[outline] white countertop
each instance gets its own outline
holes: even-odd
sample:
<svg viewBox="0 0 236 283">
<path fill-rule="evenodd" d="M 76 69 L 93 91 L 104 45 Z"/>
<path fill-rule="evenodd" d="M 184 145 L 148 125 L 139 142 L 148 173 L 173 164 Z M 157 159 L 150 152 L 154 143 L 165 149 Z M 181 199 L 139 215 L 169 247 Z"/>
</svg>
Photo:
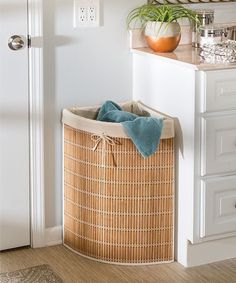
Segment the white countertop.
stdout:
<svg viewBox="0 0 236 283">
<path fill-rule="evenodd" d="M 156 56 L 161 60 L 177 64 L 197 70 L 209 70 L 230 69 L 236 69 L 236 63 L 232 64 L 211 64 L 202 62 L 200 57 L 199 54 L 199 49 L 194 48 L 190 45 L 181 45 L 177 47 L 177 48 L 174 52 L 168 53 L 157 53 L 151 50 L 150 48 L 146 47 L 138 48 L 134 48 L 132 49 L 132 53 L 137 54 L 151 56 Z"/>
</svg>

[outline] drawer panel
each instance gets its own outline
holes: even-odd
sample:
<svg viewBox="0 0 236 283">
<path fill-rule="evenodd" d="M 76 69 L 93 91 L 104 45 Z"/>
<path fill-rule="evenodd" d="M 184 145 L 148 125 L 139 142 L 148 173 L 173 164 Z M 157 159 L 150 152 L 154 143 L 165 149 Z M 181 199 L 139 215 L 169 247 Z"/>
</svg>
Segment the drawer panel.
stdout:
<svg viewBox="0 0 236 283">
<path fill-rule="evenodd" d="M 201 188 L 201 216 L 200 235 L 202 238 L 215 235 L 236 232 L 236 177 L 219 178 L 214 180 L 202 181 Z"/>
<path fill-rule="evenodd" d="M 201 165 L 201 172 L 202 176 L 216 174 L 236 172 L 236 115 L 232 115 L 228 116 L 224 116 L 211 118 L 202 118 L 202 140 Z"/>
<path fill-rule="evenodd" d="M 204 100 L 205 104 L 203 111 L 208 112 L 226 110 L 232 110 L 236 109 L 236 69 L 231 70 L 211 71 L 205 73 L 206 75 L 206 89 L 205 96 L 206 96 Z"/>
</svg>

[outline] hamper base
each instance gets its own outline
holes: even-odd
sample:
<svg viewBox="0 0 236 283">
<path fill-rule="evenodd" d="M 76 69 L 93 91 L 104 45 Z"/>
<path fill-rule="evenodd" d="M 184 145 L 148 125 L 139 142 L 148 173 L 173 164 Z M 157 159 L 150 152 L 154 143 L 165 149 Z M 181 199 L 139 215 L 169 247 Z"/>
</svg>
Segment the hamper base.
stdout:
<svg viewBox="0 0 236 283">
<path fill-rule="evenodd" d="M 175 260 L 163 261 L 150 262 L 136 263 L 126 263 L 115 261 L 109 261 L 103 260 L 88 256 L 75 250 L 63 242 L 63 246 L 64 246 L 71 251 L 78 255 L 90 260 L 92 260 L 96 262 L 107 264 L 115 265 L 128 266 L 145 266 L 150 265 L 167 264 L 175 262 L 173 261 Z"/>
</svg>

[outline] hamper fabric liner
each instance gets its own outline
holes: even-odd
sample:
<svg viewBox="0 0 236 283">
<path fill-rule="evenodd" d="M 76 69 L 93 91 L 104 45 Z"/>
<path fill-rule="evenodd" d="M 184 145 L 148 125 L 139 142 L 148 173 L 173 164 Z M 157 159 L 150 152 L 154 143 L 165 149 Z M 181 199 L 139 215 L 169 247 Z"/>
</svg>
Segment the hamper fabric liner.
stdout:
<svg viewBox="0 0 236 283">
<path fill-rule="evenodd" d="M 163 118 L 164 125 L 158 150 L 155 154 L 148 158 L 143 158 L 125 132 L 120 124 L 95 121 L 100 107 L 89 107 L 66 109 L 63 112 L 64 142 L 64 232 L 63 241 L 65 245 L 74 251 L 84 256 L 103 262 L 122 264 L 145 264 L 169 262 L 174 261 L 174 121 L 169 117 L 144 105 L 140 102 L 128 102 L 121 105 L 125 111 L 129 111 L 138 114 L 148 112 L 154 117 Z"/>
</svg>

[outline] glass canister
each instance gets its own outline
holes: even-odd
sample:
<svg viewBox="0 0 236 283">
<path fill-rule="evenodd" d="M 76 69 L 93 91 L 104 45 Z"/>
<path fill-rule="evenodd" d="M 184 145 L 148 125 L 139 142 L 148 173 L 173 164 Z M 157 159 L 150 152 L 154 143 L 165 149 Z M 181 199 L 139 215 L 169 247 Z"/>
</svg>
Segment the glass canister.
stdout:
<svg viewBox="0 0 236 283">
<path fill-rule="evenodd" d="M 214 20 L 214 10 L 213 10 L 207 9 L 209 10 L 195 10 L 195 11 L 200 22 L 200 26 L 204 26 L 213 24 Z M 192 27 L 192 46 L 197 48 L 199 45 L 200 37 L 197 25 L 196 25 Z"/>
<path fill-rule="evenodd" d="M 222 42 L 225 37 L 225 28 L 223 27 L 211 25 L 206 25 L 208 26 L 203 26 L 199 28 L 199 33 L 200 37 L 199 42 L 199 46 L 201 47 L 205 44 L 214 44 Z"/>
<path fill-rule="evenodd" d="M 236 41 L 236 26 L 234 26 L 233 32 L 231 37 L 231 41 L 232 40 Z"/>
<path fill-rule="evenodd" d="M 226 39 L 235 40 L 236 40 L 236 26 L 226 26 L 225 29 L 225 35 Z"/>
</svg>

